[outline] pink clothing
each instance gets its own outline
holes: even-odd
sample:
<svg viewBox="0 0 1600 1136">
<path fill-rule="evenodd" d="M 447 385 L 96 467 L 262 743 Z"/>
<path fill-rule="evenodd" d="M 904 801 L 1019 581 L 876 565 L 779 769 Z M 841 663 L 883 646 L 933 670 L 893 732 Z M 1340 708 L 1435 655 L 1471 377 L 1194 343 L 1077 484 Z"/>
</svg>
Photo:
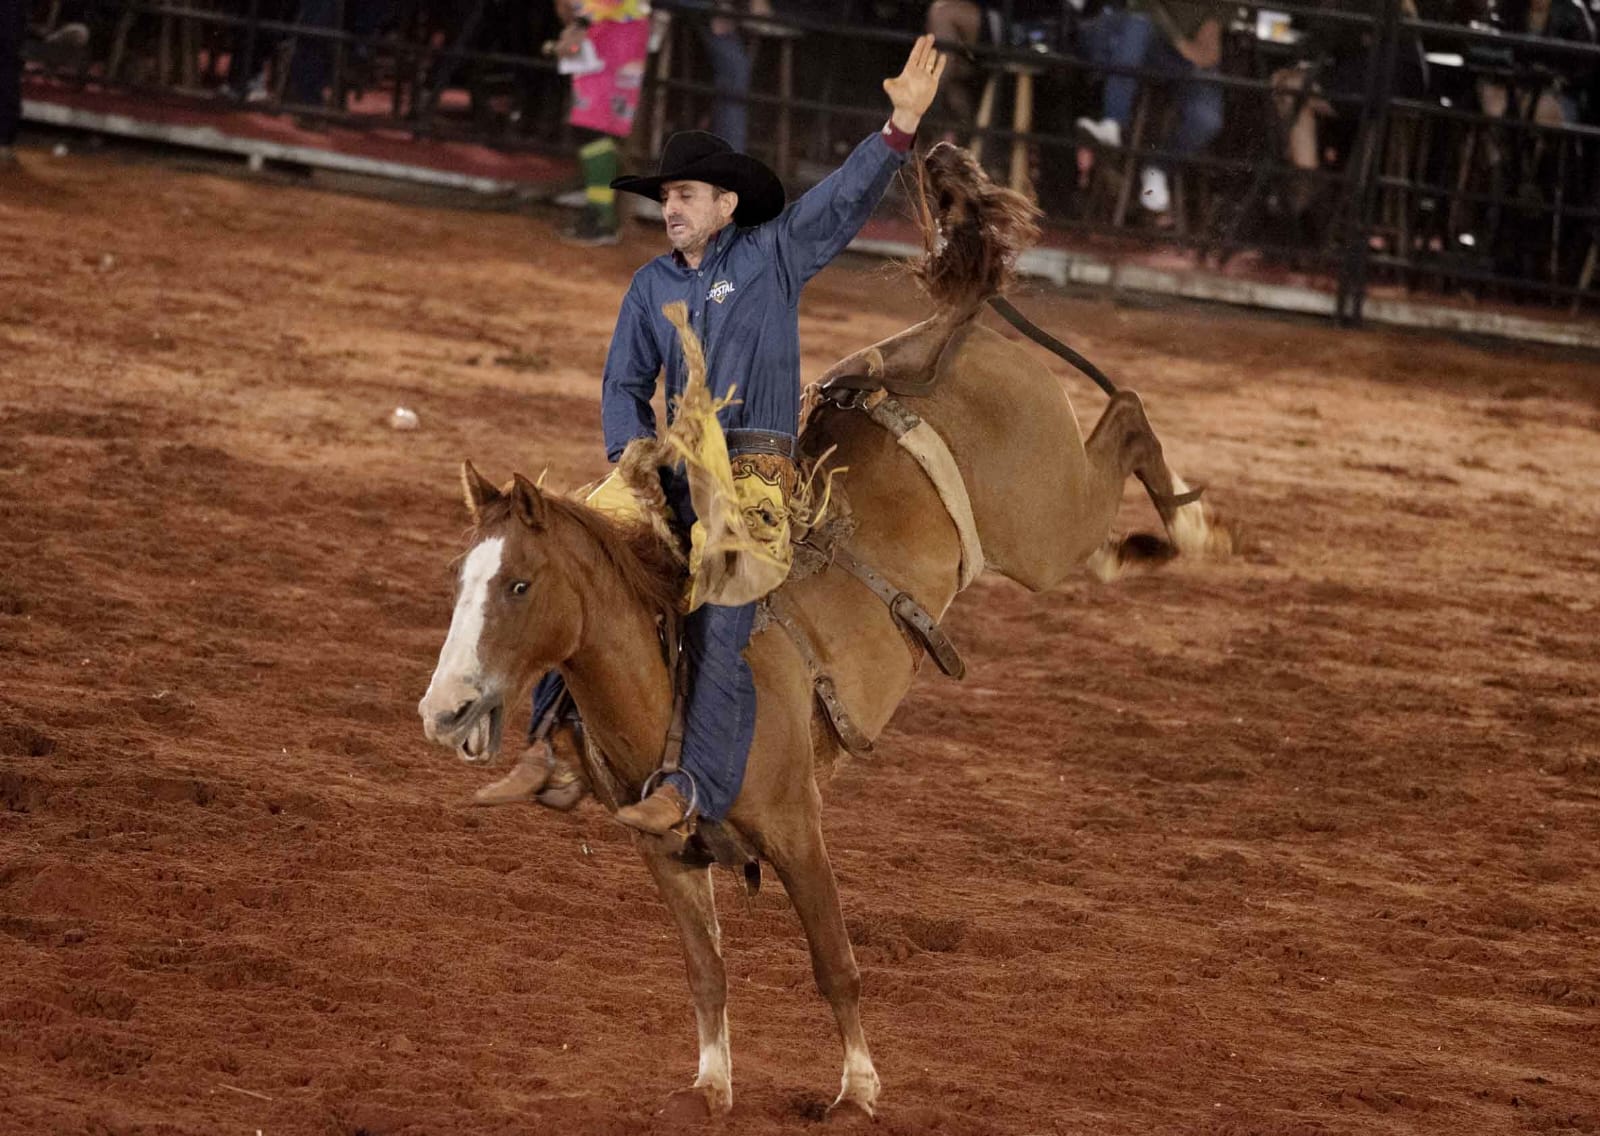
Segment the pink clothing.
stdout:
<svg viewBox="0 0 1600 1136">
<path fill-rule="evenodd" d="M 594 73 L 573 76 L 573 100 L 569 120 L 573 125 L 620 137 L 629 136 L 639 103 L 648 49 L 650 22 L 647 18 L 622 22 L 595 22 L 587 30 L 587 37 L 604 67 Z"/>
</svg>

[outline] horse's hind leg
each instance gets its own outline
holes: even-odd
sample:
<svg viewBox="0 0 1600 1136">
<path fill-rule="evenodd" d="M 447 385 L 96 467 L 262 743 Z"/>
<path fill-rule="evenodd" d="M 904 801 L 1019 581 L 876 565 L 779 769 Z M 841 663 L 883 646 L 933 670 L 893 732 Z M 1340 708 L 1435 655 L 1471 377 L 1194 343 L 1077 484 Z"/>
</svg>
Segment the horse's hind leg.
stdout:
<svg viewBox="0 0 1600 1136">
<path fill-rule="evenodd" d="M 852 1107 L 873 1116 L 880 1082 L 871 1058 L 860 1019 L 860 978 L 843 917 L 834 875 L 821 832 L 815 795 L 809 818 L 798 822 L 789 839 L 767 842 L 766 853 L 795 906 L 808 941 L 815 981 L 819 990 L 834 1011 L 844 1050 L 844 1059 L 841 1090 L 829 1113 Z"/>
<path fill-rule="evenodd" d="M 673 857 L 642 847 L 643 856 L 680 931 L 696 1013 L 699 1048 L 698 1074 L 691 1089 L 675 1094 L 669 1107 L 693 1112 L 702 1102 L 707 1115 L 720 1116 L 732 1108 L 731 1063 L 726 1012 L 726 981 L 710 869 L 689 865 Z"/>
<path fill-rule="evenodd" d="M 1227 534 L 1213 525 L 1207 506 L 1194 497 L 1186 483 L 1167 466 L 1160 442 L 1149 423 L 1139 396 L 1125 389 L 1114 395 L 1085 445 L 1087 459 L 1102 484 L 1115 484 L 1118 496 L 1122 482 L 1130 475 L 1139 477 L 1159 514 L 1172 544 L 1139 534 L 1126 539 L 1110 554 L 1115 561 L 1165 559 L 1176 554 L 1195 556 L 1226 550 Z M 1104 566 L 1091 562 L 1091 567 L 1104 576 Z"/>
</svg>

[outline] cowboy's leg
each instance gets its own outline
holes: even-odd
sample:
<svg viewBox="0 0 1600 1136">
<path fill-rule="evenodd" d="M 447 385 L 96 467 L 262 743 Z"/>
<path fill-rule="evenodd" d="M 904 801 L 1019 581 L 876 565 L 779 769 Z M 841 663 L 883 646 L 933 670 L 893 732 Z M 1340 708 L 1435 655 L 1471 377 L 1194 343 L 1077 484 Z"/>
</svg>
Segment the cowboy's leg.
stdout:
<svg viewBox="0 0 1600 1136">
<path fill-rule="evenodd" d="M 532 732 L 565 692 L 565 683 L 559 672 L 553 670 L 546 673 L 535 686 L 532 695 L 532 714 L 530 720 L 530 742 L 532 739 Z"/>
<path fill-rule="evenodd" d="M 536 685 L 533 693 L 529 743 L 510 772 L 475 792 L 473 802 L 481 807 L 534 801 L 562 812 L 575 806 L 588 791 L 579 769 L 581 720 L 570 701 L 559 719 L 545 737 L 535 737 L 535 731 L 566 693 L 565 682 L 557 671 L 549 671 Z M 558 755 L 550 739 L 561 736 L 564 731 L 570 731 L 570 743 L 562 745 L 565 752 Z"/>
<path fill-rule="evenodd" d="M 697 812 L 708 820 L 723 820 L 740 791 L 755 724 L 756 694 L 752 672 L 743 654 L 751 636 L 756 604 L 731 607 L 707 604 L 690 614 L 685 621 L 684 648 L 688 653 L 689 669 L 682 770 L 666 779 L 687 799 L 697 793 Z"/>
</svg>

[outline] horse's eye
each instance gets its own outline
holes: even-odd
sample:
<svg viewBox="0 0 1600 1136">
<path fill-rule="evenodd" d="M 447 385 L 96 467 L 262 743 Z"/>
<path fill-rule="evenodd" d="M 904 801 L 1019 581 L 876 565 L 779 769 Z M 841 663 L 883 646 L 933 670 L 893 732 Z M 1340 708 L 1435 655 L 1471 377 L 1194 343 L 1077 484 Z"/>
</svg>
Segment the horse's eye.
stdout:
<svg viewBox="0 0 1600 1136">
<path fill-rule="evenodd" d="M 526 595 L 530 588 L 530 581 L 518 580 L 512 582 L 508 588 L 512 596 L 519 597 Z"/>
</svg>

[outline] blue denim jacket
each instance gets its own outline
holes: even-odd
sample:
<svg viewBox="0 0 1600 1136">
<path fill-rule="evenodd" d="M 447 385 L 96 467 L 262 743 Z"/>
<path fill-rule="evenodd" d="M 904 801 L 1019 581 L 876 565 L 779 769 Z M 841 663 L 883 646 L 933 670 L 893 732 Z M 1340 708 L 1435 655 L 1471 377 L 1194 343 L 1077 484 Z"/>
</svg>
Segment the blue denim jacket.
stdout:
<svg viewBox="0 0 1600 1136">
<path fill-rule="evenodd" d="M 686 267 L 675 253 L 658 257 L 638 270 L 624 299 L 604 369 L 602 400 L 603 428 L 608 457 L 615 462 L 631 439 L 656 434 L 656 418 L 650 402 L 661 370 L 665 370 L 668 413 L 688 378 L 676 331 L 661 313 L 662 306 L 678 299 L 687 303 L 691 324 L 705 346 L 711 391 L 719 398 L 736 386 L 739 401 L 720 414 L 724 430 L 750 429 L 794 437 L 798 429 L 800 382 L 798 307 L 802 286 L 847 246 L 874 210 L 892 177 L 906 159 L 877 133 L 864 140 L 838 169 L 768 223 L 748 228 L 725 227 L 712 239 L 697 270 Z"/>
</svg>

